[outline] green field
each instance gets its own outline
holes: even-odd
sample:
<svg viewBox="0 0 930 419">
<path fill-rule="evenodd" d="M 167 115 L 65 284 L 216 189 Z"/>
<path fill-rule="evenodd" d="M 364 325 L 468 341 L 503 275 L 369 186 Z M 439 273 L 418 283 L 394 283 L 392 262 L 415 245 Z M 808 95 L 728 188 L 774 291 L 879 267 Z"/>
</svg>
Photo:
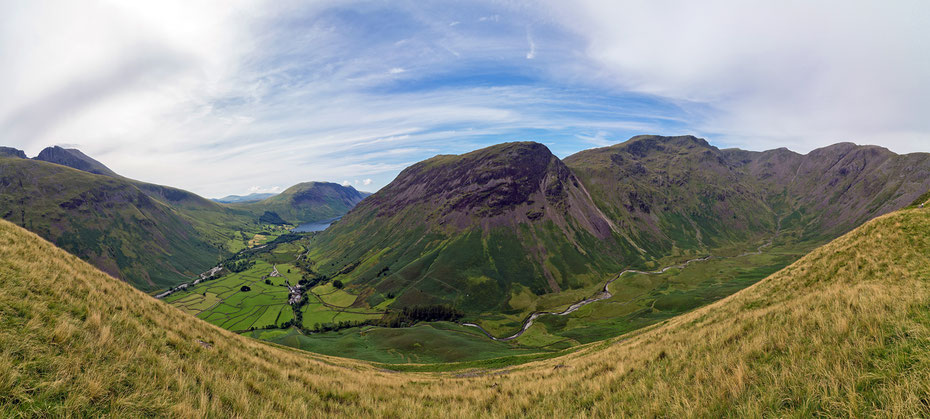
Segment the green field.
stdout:
<svg viewBox="0 0 930 419">
<path fill-rule="evenodd" d="M 310 291 L 318 300 L 327 305 L 342 307 L 347 307 L 351 306 L 357 297 L 343 290 L 333 287 L 331 283 L 327 283 L 313 288 Z"/>
<path fill-rule="evenodd" d="M 475 329 L 444 322 L 418 324 L 408 328 L 393 329 L 368 326 L 318 334 L 304 335 L 296 331 L 270 339 L 273 342 L 313 352 L 393 364 L 400 363 L 439 363 L 484 360 L 509 356 L 545 352 L 539 349 L 524 347 L 518 344 L 492 341 Z"/>
<path fill-rule="evenodd" d="M 288 269 L 294 269 L 291 265 L 283 264 L 277 265 L 278 270 L 284 276 L 263 278 L 272 272 L 274 266 L 262 260 L 256 260 L 253 267 L 245 271 L 224 276 L 218 279 L 204 282 L 190 289 L 170 295 L 165 300 L 187 312 L 226 329 L 237 331 L 280 325 L 293 318 L 293 311 L 288 302 L 288 290 L 284 284 L 286 279 L 295 283 L 299 275 L 286 273 Z M 251 289 L 244 292 L 240 290 L 245 285 Z M 267 285 L 266 279 L 272 283 Z"/>
</svg>

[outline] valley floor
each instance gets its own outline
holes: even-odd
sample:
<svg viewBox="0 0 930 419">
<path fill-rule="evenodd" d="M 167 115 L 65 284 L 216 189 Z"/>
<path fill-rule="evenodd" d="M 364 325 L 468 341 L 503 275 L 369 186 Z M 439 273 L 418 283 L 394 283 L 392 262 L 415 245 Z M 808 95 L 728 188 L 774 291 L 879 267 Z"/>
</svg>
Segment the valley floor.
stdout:
<svg viewBox="0 0 930 419">
<path fill-rule="evenodd" d="M 462 323 L 425 323 L 409 328 L 392 329 L 367 325 L 320 333 L 305 333 L 290 324 L 299 313 L 301 330 L 319 330 L 320 326 L 379 319 L 393 300 L 385 300 L 370 308 L 363 297 L 332 286 L 332 282 L 314 286 L 305 293 L 305 303 L 292 313 L 287 284 L 295 285 L 301 277 L 301 270 L 293 263 L 306 252 L 300 241 L 268 248 L 252 257 L 253 265 L 245 271 L 226 275 L 169 296 L 164 300 L 198 317 L 223 328 L 252 337 L 313 352 L 391 364 L 422 363 L 464 363 L 468 366 L 513 364 L 563 353 L 580 345 L 614 337 L 673 317 L 721 299 L 746 287 L 789 264 L 814 247 L 813 243 L 799 243 L 789 234 L 777 234 L 761 243 L 734 247 L 651 271 L 627 270 L 601 285 L 546 295 L 541 298 L 514 296 L 511 304 L 529 303 L 503 313 L 488 313 Z"/>
</svg>

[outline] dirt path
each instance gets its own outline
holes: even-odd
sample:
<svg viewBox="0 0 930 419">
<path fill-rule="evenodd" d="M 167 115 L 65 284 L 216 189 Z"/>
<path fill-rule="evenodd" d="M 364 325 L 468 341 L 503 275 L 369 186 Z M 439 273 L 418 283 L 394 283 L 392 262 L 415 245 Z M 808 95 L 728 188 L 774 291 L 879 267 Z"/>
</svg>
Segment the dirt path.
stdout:
<svg viewBox="0 0 930 419">
<path fill-rule="evenodd" d="M 500 338 L 494 336 L 480 325 L 473 323 L 461 323 L 462 326 L 474 327 L 480 330 L 491 339 L 497 341 L 509 341 L 518 338 L 529 329 L 529 328 L 538 317 L 547 315 L 564 316 L 576 311 L 586 305 L 611 298 L 613 295 L 609 290 L 609 286 L 624 275 L 630 273 L 651 275 L 664 273 L 671 269 L 677 268 L 682 269 L 692 263 L 706 261 L 715 257 L 710 255 L 704 257 L 692 259 L 678 264 L 667 266 L 661 269 L 653 271 L 645 271 L 629 269 L 623 271 L 613 278 L 606 282 L 601 292 L 594 296 L 577 302 L 571 305 L 563 311 L 559 312 L 532 312 L 524 322 L 520 330 L 511 336 Z M 757 255 L 762 253 L 764 249 L 773 245 L 774 241 L 780 233 L 782 218 L 777 219 L 777 225 L 775 233 L 769 240 L 761 245 L 754 252 L 747 252 L 731 258 L 737 258 L 752 255 Z"/>
</svg>

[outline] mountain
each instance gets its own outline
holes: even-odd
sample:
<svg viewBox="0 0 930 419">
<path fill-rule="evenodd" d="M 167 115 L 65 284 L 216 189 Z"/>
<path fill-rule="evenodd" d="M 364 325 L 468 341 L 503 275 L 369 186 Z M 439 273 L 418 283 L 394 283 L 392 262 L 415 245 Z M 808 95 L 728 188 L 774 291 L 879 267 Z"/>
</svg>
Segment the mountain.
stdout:
<svg viewBox="0 0 930 419">
<path fill-rule="evenodd" d="M 86 172 L 113 177 L 118 177 L 117 174 L 98 161 L 93 159 L 76 149 L 67 149 L 57 146 L 44 148 L 34 159 L 37 160 L 62 165 Z"/>
<path fill-rule="evenodd" d="M 637 136 L 622 144 L 579 152 L 561 161 L 537 143 L 508 143 L 457 156 L 441 155 L 409 167 L 385 188 L 368 198 L 317 238 L 309 254 L 319 275 L 348 284 L 375 304 L 386 298 L 396 297 L 389 307 L 447 303 L 492 321 L 497 314 L 516 315 L 522 310 L 553 309 L 580 297 L 625 268 L 655 268 L 707 255 L 738 254 L 772 241 L 773 236 L 809 249 L 826 242 L 875 217 L 902 207 L 930 188 L 930 154 L 898 155 L 877 147 L 840 144 L 801 155 L 783 149 L 764 152 L 719 149 L 696 137 Z"/>
<path fill-rule="evenodd" d="M 152 291 L 178 283 L 211 267 L 228 252 L 218 245 L 219 240 L 197 229 L 197 225 L 166 201 L 155 198 L 124 178 L 96 175 L 41 161 L 13 158 L 0 158 L 0 216 L 40 235 L 114 276 L 124 279 L 143 290 Z"/>
<path fill-rule="evenodd" d="M 13 157 L 17 158 L 26 159 L 27 157 L 24 151 L 14 148 L 10 147 L 0 146 L 0 157 Z"/>
<path fill-rule="evenodd" d="M 247 211 L 267 222 L 278 224 L 299 224 L 335 218 L 345 214 L 369 194 L 357 191 L 352 187 L 326 182 L 307 182 L 297 184 L 278 194 L 256 202 L 247 202 L 227 204 L 231 207 Z"/>
<path fill-rule="evenodd" d="M 462 155 L 441 155 L 413 165 L 404 170 L 387 186 L 366 199 L 316 239 L 309 255 L 319 273 L 370 291 L 379 299 L 397 297 L 391 307 L 441 303 L 454 304 L 469 313 L 509 310 L 512 295 L 539 295 L 588 286 L 600 281 L 605 273 L 618 271 L 623 264 L 640 262 L 640 255 L 594 204 L 584 187 L 570 170 L 543 145 L 529 141 L 497 145 Z"/>
<path fill-rule="evenodd" d="M 547 359 L 513 357 L 476 364 L 442 365 L 430 373 L 403 373 L 425 367 L 417 364 L 393 367 L 311 354 L 261 343 L 210 325 L 131 288 L 13 224 L 0 220 L 0 395 L 0 410 L 11 416 L 137 416 L 230 417 L 374 416 L 384 417 L 484 416 L 603 416 L 714 417 L 733 415 L 753 417 L 928 416 L 930 409 L 923 401 L 929 380 L 922 371 L 930 370 L 930 282 L 930 235 L 930 209 L 910 209 L 880 217 L 809 254 L 787 268 L 730 297 L 648 329 L 571 350 L 568 354 Z M 535 360 L 515 369 L 509 365 Z"/>
<path fill-rule="evenodd" d="M 722 150 L 728 161 L 738 166 L 747 176 L 747 182 L 753 182 L 775 209 L 786 215 L 784 226 L 798 226 L 808 239 L 829 240 L 879 215 L 885 214 L 905 206 L 927 190 L 930 183 L 930 153 L 896 154 L 884 148 L 875 146 L 860 146 L 850 143 L 838 143 L 803 155 L 782 149 L 759 152 L 749 152 L 737 150 Z"/>
<path fill-rule="evenodd" d="M 220 203 L 238 203 L 253 202 L 260 201 L 265 199 L 276 195 L 276 193 L 252 193 L 244 196 L 238 195 L 229 195 L 221 198 L 211 199 L 214 201 Z"/>
</svg>

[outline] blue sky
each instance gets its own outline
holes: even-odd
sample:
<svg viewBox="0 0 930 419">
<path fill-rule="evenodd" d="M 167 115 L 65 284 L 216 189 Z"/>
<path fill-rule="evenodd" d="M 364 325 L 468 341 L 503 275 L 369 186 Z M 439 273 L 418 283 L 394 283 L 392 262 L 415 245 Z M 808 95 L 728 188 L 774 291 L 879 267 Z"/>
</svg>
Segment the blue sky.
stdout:
<svg viewBox="0 0 930 419">
<path fill-rule="evenodd" d="M 930 31 L 928 2 L 902 1 L 889 5 L 855 1 L 787 2 L 581 1 L 576 2 L 284 1 L 39 1 L 0 4 L 0 58 L 9 65 L 0 70 L 0 86 L 9 95 L 0 105 L 0 143 L 35 154 L 46 145 L 76 146 L 125 176 L 182 187 L 209 197 L 279 190 L 304 180 L 342 181 L 371 192 L 390 182 L 403 167 L 436 154 L 460 153 L 505 141 L 532 140 L 544 143 L 560 157 L 588 148 L 619 143 L 637 134 L 696 134 L 717 146 L 760 150 L 784 146 L 802 152 L 840 141 L 883 145 L 897 152 L 930 151 Z"/>
</svg>

